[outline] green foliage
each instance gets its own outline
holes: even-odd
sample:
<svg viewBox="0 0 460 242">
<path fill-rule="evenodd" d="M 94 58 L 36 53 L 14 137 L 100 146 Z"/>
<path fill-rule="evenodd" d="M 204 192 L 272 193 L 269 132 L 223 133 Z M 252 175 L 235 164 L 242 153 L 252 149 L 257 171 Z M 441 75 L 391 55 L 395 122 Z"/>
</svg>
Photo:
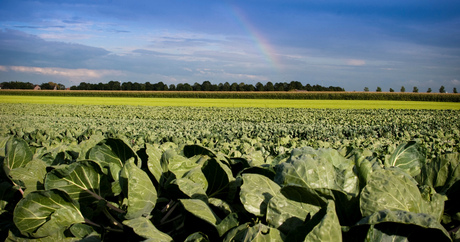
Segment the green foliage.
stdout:
<svg viewBox="0 0 460 242">
<path fill-rule="evenodd" d="M 0 174 L 0 237 L 9 240 L 97 240 L 223 241 L 260 240 L 293 241 L 314 240 L 318 241 L 403 240 L 439 239 L 447 241 L 458 238 L 460 193 L 459 110 L 352 110 L 308 109 L 149 107 L 50 105 L 17 105 L 0 106 L 0 159 L 3 168 Z"/>
<path fill-rule="evenodd" d="M 124 142 L 125 136 L 93 142 L 93 148 L 83 141 L 60 146 L 60 151 L 74 154 L 73 158 L 63 159 L 50 157 L 53 146 L 33 146 L 25 140 L 11 137 L 2 142 L 5 151 L 1 158 L 6 171 L 14 171 L 38 160 L 53 159 L 53 163 L 44 163 L 46 175 L 35 178 L 45 186 L 38 187 L 19 177 L 13 178 L 5 173 L 1 174 L 1 188 L 7 191 L 14 189 L 14 182 L 23 185 L 15 190 L 17 196 L 0 195 L 6 240 L 116 240 L 138 241 L 147 240 L 170 241 L 257 241 L 262 240 L 285 241 L 330 241 L 378 239 L 390 239 L 407 240 L 429 238 L 450 241 L 460 223 L 457 216 L 458 208 L 449 204 L 458 202 L 458 183 L 460 175 L 459 153 L 451 153 L 427 159 L 426 149 L 416 142 L 402 143 L 385 156 L 376 156 L 372 152 L 350 147 L 339 149 L 303 147 L 293 149 L 281 158 L 250 162 L 251 156 L 241 157 L 228 156 L 215 149 L 193 144 L 148 144 L 136 148 Z M 21 154 L 18 159 L 10 153 Z M 34 190 L 26 194 L 20 193 L 30 189 Z"/>
<path fill-rule="evenodd" d="M 441 86 L 439 90 L 439 93 L 446 93 L 445 87 L 443 86 Z"/>
</svg>

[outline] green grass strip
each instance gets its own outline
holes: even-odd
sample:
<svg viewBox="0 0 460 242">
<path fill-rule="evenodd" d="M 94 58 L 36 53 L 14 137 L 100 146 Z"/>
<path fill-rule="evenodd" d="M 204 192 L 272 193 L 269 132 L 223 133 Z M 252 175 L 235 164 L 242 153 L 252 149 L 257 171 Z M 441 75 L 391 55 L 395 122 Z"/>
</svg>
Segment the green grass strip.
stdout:
<svg viewBox="0 0 460 242">
<path fill-rule="evenodd" d="M 206 107 L 256 107 L 277 108 L 281 107 L 292 108 L 318 108 L 322 109 L 326 108 L 343 109 L 456 109 L 460 109 L 460 103 L 452 102 L 433 102 L 411 101 L 365 100 L 305 100 L 273 99 L 211 99 L 189 98 L 137 98 L 115 97 L 78 97 L 56 96 L 29 96 L 7 95 L 0 95 L 0 103 L 24 103 L 47 104 L 63 104 L 86 105 L 122 105 L 145 106 L 183 106 Z"/>
</svg>

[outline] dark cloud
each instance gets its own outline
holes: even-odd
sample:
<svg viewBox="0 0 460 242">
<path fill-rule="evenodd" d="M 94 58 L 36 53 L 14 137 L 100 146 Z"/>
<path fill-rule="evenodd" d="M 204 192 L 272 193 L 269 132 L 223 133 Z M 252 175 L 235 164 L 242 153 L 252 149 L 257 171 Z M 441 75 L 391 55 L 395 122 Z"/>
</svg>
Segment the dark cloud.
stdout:
<svg viewBox="0 0 460 242">
<path fill-rule="evenodd" d="M 110 52 L 104 49 L 77 44 L 61 42 L 49 41 L 44 40 L 34 35 L 32 35 L 16 30 L 5 29 L 0 31 L 0 65 L 18 65 L 41 66 L 47 66 L 71 68 L 78 68 L 83 66 L 85 61 L 96 58 L 108 55 Z"/>
</svg>

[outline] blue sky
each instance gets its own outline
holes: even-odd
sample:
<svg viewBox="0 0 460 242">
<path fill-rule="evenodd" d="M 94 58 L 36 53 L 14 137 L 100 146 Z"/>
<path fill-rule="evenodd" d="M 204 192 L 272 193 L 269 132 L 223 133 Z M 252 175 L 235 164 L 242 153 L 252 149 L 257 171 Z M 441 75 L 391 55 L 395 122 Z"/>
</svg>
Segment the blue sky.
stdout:
<svg viewBox="0 0 460 242">
<path fill-rule="evenodd" d="M 410 92 L 415 85 L 422 92 L 429 88 L 436 92 L 442 84 L 450 93 L 453 87 L 460 88 L 460 2 L 456 0 L 404 0 L 373 1 L 355 0 L 341 1 L 307 0 L 185 1 L 171 0 L 167 1 L 73 0 L 52 1 L 36 0 L 1 0 L 0 5 L 0 81 L 27 81 L 38 84 L 50 81 L 62 83 L 68 87 L 83 82 L 99 83 L 113 80 L 123 82 L 162 82 L 169 84 L 202 82 L 208 80 L 214 83 L 234 82 L 255 83 L 300 81 L 304 84 L 344 87 L 348 91 L 362 91 L 366 86 L 371 90 L 381 87 L 386 92 L 390 87 L 397 91 L 403 86 Z"/>
</svg>

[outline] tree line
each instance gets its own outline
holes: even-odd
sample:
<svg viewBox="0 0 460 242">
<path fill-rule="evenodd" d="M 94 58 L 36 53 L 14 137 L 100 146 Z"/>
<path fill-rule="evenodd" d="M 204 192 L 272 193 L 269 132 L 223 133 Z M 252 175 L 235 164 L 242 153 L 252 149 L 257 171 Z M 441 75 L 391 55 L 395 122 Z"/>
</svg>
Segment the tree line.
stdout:
<svg viewBox="0 0 460 242">
<path fill-rule="evenodd" d="M 256 83 L 255 85 L 235 82 L 230 84 L 229 82 L 213 84 L 209 81 L 205 81 L 202 83 L 195 82 L 194 84 L 184 83 L 166 85 L 166 84 L 162 82 L 155 83 L 145 82 L 147 83 L 129 82 L 110 81 L 107 83 L 90 83 L 82 82 L 77 86 L 71 86 L 69 90 L 115 90 L 138 91 L 289 91 L 294 90 L 317 91 L 346 91 L 341 87 L 336 87 L 332 86 L 326 87 L 319 85 L 312 85 L 308 84 L 304 85 L 300 82 L 296 81 L 286 82 L 280 82 L 276 83 L 268 82 L 265 85 L 260 82 Z M 35 85 L 29 82 L 25 83 L 15 81 L 17 82 L 5 82 L 1 83 L 2 89 L 34 89 Z M 61 90 L 65 89 L 65 86 L 57 83 L 50 82 L 39 85 L 41 89 L 48 90 L 56 89 Z"/>
<path fill-rule="evenodd" d="M 439 93 L 445 93 L 447 92 L 444 86 L 441 86 L 439 89 Z M 419 91 L 419 89 L 415 86 L 414 85 L 412 92 L 414 93 L 418 93 Z M 400 89 L 400 92 L 404 93 L 406 90 L 404 86 L 403 85 Z M 382 91 L 381 87 L 377 87 L 376 92 L 382 92 Z M 431 87 L 430 89 L 429 87 L 426 92 L 429 93 L 433 92 L 432 91 Z M 369 88 L 367 87 L 365 87 L 364 90 L 365 92 L 369 92 Z M 454 87 L 452 92 L 455 93 L 457 93 L 457 91 L 456 87 Z M 394 92 L 394 89 L 390 88 L 389 91 L 390 92 Z"/>
<path fill-rule="evenodd" d="M 64 90 L 66 89 L 65 85 L 59 83 L 49 82 L 38 85 L 28 82 L 10 81 L 12 82 L 4 82 L 0 83 L 1 90 L 2 89 L 33 89 L 37 86 L 44 90 L 54 90 L 52 89 L 60 90 Z"/>
</svg>

